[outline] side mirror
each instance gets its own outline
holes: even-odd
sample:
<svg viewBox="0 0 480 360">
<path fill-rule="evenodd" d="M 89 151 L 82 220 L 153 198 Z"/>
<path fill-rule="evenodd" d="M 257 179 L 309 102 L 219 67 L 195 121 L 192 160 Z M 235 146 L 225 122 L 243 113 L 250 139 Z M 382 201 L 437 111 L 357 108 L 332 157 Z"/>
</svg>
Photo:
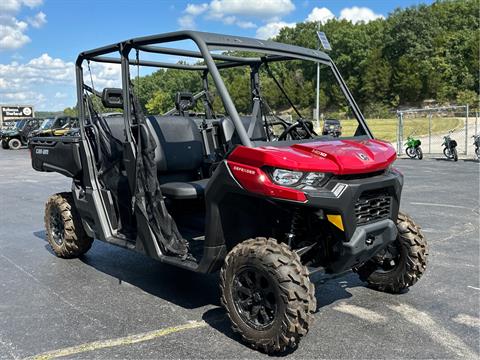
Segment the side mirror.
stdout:
<svg viewBox="0 0 480 360">
<path fill-rule="evenodd" d="M 116 88 L 104 88 L 102 94 L 102 105 L 108 108 L 118 108 L 123 109 L 123 94 L 122 89 Z"/>
</svg>

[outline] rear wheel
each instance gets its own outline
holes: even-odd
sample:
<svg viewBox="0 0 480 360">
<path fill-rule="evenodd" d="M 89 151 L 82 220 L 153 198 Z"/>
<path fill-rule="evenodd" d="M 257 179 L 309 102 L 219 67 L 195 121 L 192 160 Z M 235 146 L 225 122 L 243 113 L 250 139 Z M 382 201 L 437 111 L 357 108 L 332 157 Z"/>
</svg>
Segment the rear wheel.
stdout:
<svg viewBox="0 0 480 360">
<path fill-rule="evenodd" d="M 415 149 L 411 147 L 407 147 L 406 150 L 406 152 L 407 156 L 413 159 L 414 158 L 417 156 Z"/>
<path fill-rule="evenodd" d="M 227 256 L 221 272 L 221 278 L 220 285 L 222 293 L 221 301 L 226 310 L 231 321 L 233 330 L 241 335 L 243 339 L 253 347 L 269 353 L 280 352 L 292 347 L 296 347 L 301 338 L 306 335 L 313 321 L 313 313 L 316 309 L 316 303 L 314 287 L 310 281 L 306 267 L 301 264 L 299 256 L 286 245 L 277 243 L 275 239 L 258 238 L 247 240 L 235 246 Z"/>
<path fill-rule="evenodd" d="M 478 147 L 476 147 L 475 152 L 476 155 L 478 160 L 480 160 L 480 148 Z"/>
<path fill-rule="evenodd" d="M 428 251 L 427 243 L 420 229 L 408 215 L 399 212 L 397 223 L 397 228 L 398 232 L 397 239 L 373 258 L 356 270 L 362 280 L 368 282 L 369 286 L 378 290 L 393 293 L 398 293 L 407 288 L 413 285 L 419 280 L 426 270 Z"/>
<path fill-rule="evenodd" d="M 419 160 L 423 159 L 423 153 L 421 148 L 419 147 L 416 148 L 416 153 L 417 157 Z"/>
<path fill-rule="evenodd" d="M 76 210 L 72 195 L 71 193 L 59 193 L 49 197 L 46 204 L 45 213 L 45 224 L 48 242 L 57 256 L 63 258 L 75 258 L 87 252 L 93 243 L 93 239 L 86 234 L 83 228 L 79 214 Z"/>
<path fill-rule="evenodd" d="M 5 140 L 1 140 L 1 147 L 4 149 L 8 149 L 9 147 L 8 148 L 8 144 Z"/>
<path fill-rule="evenodd" d="M 13 150 L 17 150 L 21 148 L 21 141 L 19 139 L 13 138 L 14 139 L 10 139 L 8 143 L 8 147 Z"/>
</svg>

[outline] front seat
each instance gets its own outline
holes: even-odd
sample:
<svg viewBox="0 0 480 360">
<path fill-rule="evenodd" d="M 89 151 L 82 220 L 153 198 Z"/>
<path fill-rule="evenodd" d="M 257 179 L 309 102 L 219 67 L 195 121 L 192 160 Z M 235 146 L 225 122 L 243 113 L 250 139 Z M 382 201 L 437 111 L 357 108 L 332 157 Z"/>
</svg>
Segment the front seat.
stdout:
<svg viewBox="0 0 480 360">
<path fill-rule="evenodd" d="M 148 116 L 147 123 L 155 140 L 157 147 L 155 150 L 155 159 L 157 166 L 158 176 L 162 193 L 166 197 L 179 200 L 184 199 L 195 199 L 204 197 L 205 189 L 208 183 L 208 179 L 200 179 L 200 171 L 204 158 L 204 148 L 200 132 L 194 120 L 187 117 L 179 116 Z"/>
</svg>

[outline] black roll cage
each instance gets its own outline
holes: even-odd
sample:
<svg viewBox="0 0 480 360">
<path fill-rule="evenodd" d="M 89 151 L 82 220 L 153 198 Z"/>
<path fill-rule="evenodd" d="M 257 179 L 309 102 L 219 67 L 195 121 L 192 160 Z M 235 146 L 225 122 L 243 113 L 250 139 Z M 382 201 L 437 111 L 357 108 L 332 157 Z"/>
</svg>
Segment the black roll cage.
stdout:
<svg viewBox="0 0 480 360">
<path fill-rule="evenodd" d="M 84 127 L 86 115 L 84 105 L 84 90 L 93 90 L 84 84 L 83 75 L 83 61 L 116 64 L 121 64 L 122 88 L 124 102 L 123 109 L 126 131 L 126 142 L 131 142 L 133 137 L 131 132 L 132 114 L 130 71 L 129 66 L 133 65 L 207 72 L 211 75 L 226 110 L 234 124 L 242 145 L 249 147 L 254 147 L 241 121 L 239 115 L 218 70 L 240 66 L 249 66 L 254 67 L 266 62 L 298 59 L 319 62 L 330 67 L 343 93 L 350 105 L 354 114 L 368 137 L 373 138 L 371 133 L 360 110 L 341 75 L 332 60 L 326 53 L 316 50 L 265 40 L 193 31 L 180 31 L 130 39 L 125 41 L 109 45 L 80 53 L 76 61 L 76 75 L 78 114 L 80 121 L 80 130 L 83 138 L 85 133 Z M 128 58 L 132 50 L 159 54 L 185 56 L 204 60 L 204 65 L 192 65 L 181 63 L 176 64 Z M 185 40 L 192 40 L 197 46 L 200 52 L 172 48 L 160 47 L 151 45 Z M 212 50 L 237 50 L 260 52 L 268 55 L 260 57 L 241 57 L 224 54 L 211 54 Z M 114 53 L 118 53 L 120 58 L 103 56 Z"/>
</svg>

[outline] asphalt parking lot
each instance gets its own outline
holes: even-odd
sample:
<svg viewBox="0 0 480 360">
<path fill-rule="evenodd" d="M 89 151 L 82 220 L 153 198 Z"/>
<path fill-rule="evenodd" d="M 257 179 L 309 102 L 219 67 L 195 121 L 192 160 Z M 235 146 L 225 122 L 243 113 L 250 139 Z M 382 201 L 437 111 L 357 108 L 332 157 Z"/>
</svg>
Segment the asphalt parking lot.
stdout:
<svg viewBox="0 0 480 360">
<path fill-rule="evenodd" d="M 230 329 L 228 320 L 220 304 L 216 275 L 201 276 L 161 264 L 137 254 L 96 241 L 89 252 L 81 259 L 63 260 L 55 257 L 45 242 L 43 215 L 44 202 L 51 193 L 70 190 L 70 180 L 58 174 L 36 172 L 31 169 L 28 151 L 2 150 L 0 157 L 0 359 L 35 357 L 46 359 L 61 356 L 80 358 L 261 358 L 268 357 L 245 346 Z M 407 212 L 421 225 L 430 245 L 429 265 L 425 276 L 405 294 L 393 295 L 377 292 L 368 288 L 353 274 L 323 283 L 317 283 L 316 292 L 318 306 L 313 327 L 297 349 L 283 357 L 290 358 L 478 358 L 480 353 L 479 204 L 479 163 L 462 159 L 456 163 L 443 160 L 427 159 L 422 161 L 398 159 L 396 166 L 406 175 L 401 209 Z"/>
</svg>

